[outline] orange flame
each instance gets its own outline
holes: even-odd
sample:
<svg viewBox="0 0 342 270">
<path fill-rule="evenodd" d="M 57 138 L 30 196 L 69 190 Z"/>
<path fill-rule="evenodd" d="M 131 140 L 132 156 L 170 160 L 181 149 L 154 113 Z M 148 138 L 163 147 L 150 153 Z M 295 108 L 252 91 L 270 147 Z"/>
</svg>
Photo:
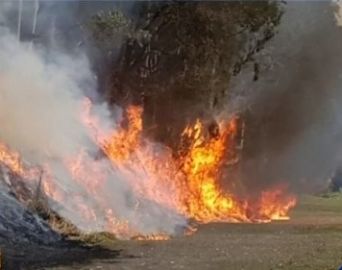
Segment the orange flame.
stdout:
<svg viewBox="0 0 342 270">
<path fill-rule="evenodd" d="M 24 170 L 21 164 L 21 162 L 20 157 L 18 153 L 12 152 L 3 144 L 0 144 L 0 159 L 3 164 L 7 166 L 8 166 L 11 171 L 20 175 L 24 174 Z"/>
<path fill-rule="evenodd" d="M 139 161 L 154 179 L 149 181 L 147 188 L 140 187 L 134 182 L 132 186 L 149 199 L 161 204 L 175 209 L 180 213 L 199 222 L 240 221 L 249 222 L 253 221 L 264 222 L 281 219 L 287 219 L 289 210 L 294 207 L 296 201 L 295 197 L 286 194 L 286 187 L 279 187 L 263 191 L 256 208 L 249 200 L 240 200 L 228 191 L 223 191 L 219 184 L 220 172 L 225 156 L 229 150 L 230 144 L 237 131 L 237 125 L 235 117 L 228 123 L 220 123 L 221 134 L 214 138 L 206 138 L 205 133 L 205 128 L 201 121 L 197 120 L 193 126 L 186 127 L 182 136 L 191 143 L 188 151 L 175 160 L 172 156 L 164 153 L 162 157 L 150 152 L 145 147 L 141 139 L 142 124 L 141 119 L 142 109 L 138 107 L 129 107 L 127 111 L 128 119 L 128 128 L 112 136 L 110 140 L 103 146 L 103 150 L 114 164 L 128 164 L 135 167 L 136 161 L 136 156 L 141 152 Z M 171 198 L 157 193 L 161 186 L 168 186 L 168 190 L 175 196 Z M 257 212 L 250 215 L 250 211 Z"/>
<path fill-rule="evenodd" d="M 223 132 L 216 138 L 212 138 L 206 139 L 203 134 L 204 126 L 198 119 L 193 128 L 187 127 L 183 134 L 192 139 L 192 144 L 189 152 L 181 162 L 184 164 L 183 167 L 186 178 L 187 191 L 184 195 L 184 199 L 186 207 L 185 211 L 188 216 L 202 222 L 225 221 L 238 219 L 245 220 L 243 204 L 242 206 L 228 193 L 224 194 L 222 190 L 219 188 L 218 181 L 220 171 L 220 167 L 226 151 L 229 136 L 234 135 L 236 128 L 234 119 L 225 126 L 222 124 Z"/>
<path fill-rule="evenodd" d="M 129 106 L 126 112 L 127 112 L 128 127 L 127 130 L 123 129 L 116 133 L 103 145 L 103 149 L 109 158 L 116 161 L 120 161 L 127 160 L 132 152 L 139 147 L 139 137 L 142 131 L 142 121 L 141 116 L 142 112 L 142 108 L 137 106 Z"/>
<path fill-rule="evenodd" d="M 295 206 L 296 202 L 296 198 L 292 195 L 288 194 L 284 194 L 285 187 L 279 186 L 272 189 L 268 190 L 262 192 L 261 197 L 261 207 L 260 212 L 261 216 L 267 217 L 271 220 L 289 220 L 288 212 Z"/>
<path fill-rule="evenodd" d="M 85 99 L 81 120 L 89 130 L 89 134 L 102 151 L 104 156 L 110 160 L 112 166 L 127 176 L 128 183 L 136 194 L 151 201 L 170 209 L 186 217 L 203 223 L 212 222 L 267 222 L 273 220 L 289 219 L 288 212 L 294 207 L 296 200 L 294 196 L 287 194 L 285 186 L 278 186 L 262 192 L 256 202 L 252 203 L 249 198 L 239 198 L 231 191 L 223 189 L 219 182 L 228 153 L 234 153 L 233 142 L 237 132 L 237 121 L 234 117 L 230 122 L 220 122 L 219 127 L 220 132 L 214 136 L 207 135 L 205 126 L 200 120 L 186 127 L 182 135 L 183 140 L 188 143 L 186 151 L 175 158 L 169 149 L 154 144 L 142 138 L 142 108 L 138 106 L 129 106 L 126 111 L 126 127 L 122 127 L 109 133 L 102 130 L 100 122 L 92 113 L 92 105 L 89 99 Z M 91 160 L 83 148 L 77 157 L 65 157 L 64 164 L 72 179 L 81 186 L 90 198 L 96 198 L 97 207 L 102 210 L 107 222 L 106 229 L 122 237 L 136 236 L 135 239 L 146 240 L 162 240 L 170 238 L 166 233 L 160 232 L 149 235 L 142 235 L 132 227 L 127 220 L 120 219 L 111 207 L 108 198 L 102 198 L 101 192 L 105 187 L 108 172 L 102 168 L 95 158 Z M 9 150 L 4 144 L 0 144 L 0 162 L 5 165 L 12 171 L 26 179 L 34 180 L 40 177 L 41 169 L 34 167 L 27 167 L 22 164 L 19 154 Z M 42 186 L 46 194 L 55 200 L 61 202 L 67 196 L 54 182 L 48 166 L 44 165 L 44 180 Z M 73 199 L 84 219 L 90 222 L 97 222 L 97 217 L 94 209 L 82 203 L 88 198 L 78 193 Z M 194 227 L 186 233 L 195 232 Z M 135 209 L 139 212 L 139 202 Z M 138 180 L 136 172 L 140 172 Z"/>
</svg>

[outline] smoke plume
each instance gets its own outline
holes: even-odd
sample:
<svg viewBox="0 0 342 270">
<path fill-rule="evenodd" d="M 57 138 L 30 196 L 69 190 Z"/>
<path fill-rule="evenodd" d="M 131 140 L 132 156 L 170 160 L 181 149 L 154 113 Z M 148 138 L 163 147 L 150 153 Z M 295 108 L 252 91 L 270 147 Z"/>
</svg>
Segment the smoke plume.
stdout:
<svg viewBox="0 0 342 270">
<path fill-rule="evenodd" d="M 339 23 L 336 19 L 340 18 L 334 5 L 330 2 L 306 1 L 287 3 L 279 30 L 275 37 L 258 57 L 257 61 L 263 66 L 259 81 L 251 82 L 252 74 L 247 69 L 243 75 L 237 78 L 238 83 L 235 87 L 235 92 L 243 95 L 247 120 L 246 129 L 247 136 L 244 170 L 246 181 L 251 188 L 272 181 L 288 181 L 296 189 L 308 191 L 314 191 L 323 187 L 328 179 L 341 164 L 341 112 L 340 105 L 342 101 L 341 88 L 342 83 L 341 79 L 342 61 L 340 57 L 342 34 Z"/>
<path fill-rule="evenodd" d="M 129 174 L 125 174 L 114 168 L 107 159 L 96 158 L 99 148 L 92 140 L 81 120 L 81 111 L 84 107 L 85 93 L 96 93 L 96 79 L 91 70 L 89 62 L 85 54 L 81 52 L 65 54 L 64 47 L 59 48 L 59 43 L 39 43 L 33 44 L 32 40 L 26 41 L 22 40 L 23 29 L 17 36 L 16 24 L 8 19 L 17 9 L 18 2 L 4 3 L 1 7 L 0 18 L 2 23 L 0 29 L 0 117 L 2 125 L 0 131 L 0 141 L 13 150 L 19 152 L 23 160 L 31 165 L 48 166 L 50 175 L 42 181 L 50 181 L 54 188 L 53 197 L 57 197 L 61 194 L 64 198 L 57 203 L 51 200 L 51 207 L 61 215 L 69 220 L 81 229 L 89 231 L 109 230 L 108 225 L 112 216 L 116 218 L 115 223 L 118 228 L 121 221 L 128 222 L 135 233 L 147 234 L 160 233 L 172 234 L 176 232 L 177 226 L 186 224 L 184 218 L 163 207 L 142 199 L 133 192 L 128 184 L 128 178 L 147 179 L 142 169 L 133 171 Z M 114 114 L 108 110 L 106 104 L 98 104 L 93 106 L 92 111 L 96 116 L 103 130 L 115 130 L 115 123 L 120 120 L 120 113 Z M 84 176 L 81 183 L 74 180 L 67 169 L 65 164 L 68 157 L 76 157 L 82 152 L 82 161 L 86 164 L 93 164 L 92 168 L 86 167 L 80 169 L 84 171 Z M 101 173 L 105 176 L 100 180 L 104 183 L 98 186 L 96 190 L 92 188 Z M 33 7 L 24 2 L 22 14 L 29 12 Z M 139 202 L 139 211 L 136 211 L 136 206 Z"/>
</svg>

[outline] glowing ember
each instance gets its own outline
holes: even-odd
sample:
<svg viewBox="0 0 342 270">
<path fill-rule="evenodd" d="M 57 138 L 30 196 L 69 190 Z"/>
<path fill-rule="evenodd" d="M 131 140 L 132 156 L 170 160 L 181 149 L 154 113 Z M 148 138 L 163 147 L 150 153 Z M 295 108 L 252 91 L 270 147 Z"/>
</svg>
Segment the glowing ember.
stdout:
<svg viewBox="0 0 342 270">
<path fill-rule="evenodd" d="M 237 123 L 235 118 L 228 122 L 219 123 L 218 133 L 213 135 L 208 133 L 203 123 L 199 120 L 185 128 L 182 137 L 186 149 L 175 158 L 170 149 L 152 143 L 142 138 L 142 108 L 138 106 L 129 106 L 126 111 L 125 125 L 108 133 L 102 130 L 100 122 L 92 113 L 92 105 L 89 99 L 85 99 L 81 120 L 89 130 L 90 136 L 99 148 L 98 158 L 90 158 L 86 150 L 82 149 L 76 157 L 65 157 L 63 164 L 67 172 L 76 184 L 82 187 L 83 193 L 73 195 L 72 199 L 83 219 L 87 222 L 99 223 L 95 208 L 101 210 L 106 220 L 106 230 L 115 233 L 118 237 L 125 238 L 132 237 L 138 240 L 167 240 L 170 236 L 166 233 L 161 231 L 147 235 L 143 235 L 123 217 L 114 212 L 111 206 L 111 198 L 103 196 L 103 192 L 110 183 L 108 177 L 112 172 L 103 166 L 103 157 L 111 162 L 112 169 L 122 174 L 137 197 L 162 206 L 188 218 L 201 223 L 216 222 L 267 222 L 273 220 L 288 219 L 288 211 L 295 206 L 296 200 L 293 196 L 287 194 L 285 186 L 278 186 L 262 192 L 257 200 L 252 200 L 248 198 L 239 198 L 230 191 L 222 188 L 219 183 L 221 173 L 228 159 L 235 159 L 226 156 L 233 151 L 233 142 L 237 132 Z M 0 144 L 0 161 L 12 171 L 25 179 L 38 179 L 43 176 L 42 187 L 48 196 L 58 202 L 62 202 L 69 197 L 68 193 L 58 186 L 54 182 L 48 166 L 27 168 L 23 166 L 18 153 L 11 152 L 4 144 Z M 140 200 L 134 202 L 137 216 L 140 210 Z M 192 234 L 197 229 L 189 227 L 185 230 L 185 234 Z M 85 199 L 91 203 L 85 204 Z"/>
</svg>

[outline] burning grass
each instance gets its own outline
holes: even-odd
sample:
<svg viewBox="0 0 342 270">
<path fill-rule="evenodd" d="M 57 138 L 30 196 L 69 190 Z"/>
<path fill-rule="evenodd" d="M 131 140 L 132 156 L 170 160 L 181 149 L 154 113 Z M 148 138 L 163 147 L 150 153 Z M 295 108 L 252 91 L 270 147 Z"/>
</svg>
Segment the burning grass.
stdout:
<svg viewBox="0 0 342 270">
<path fill-rule="evenodd" d="M 143 195 L 161 204 L 175 209 L 187 217 L 203 223 L 229 221 L 240 221 L 251 222 L 255 221 L 266 222 L 274 220 L 288 219 L 287 213 L 295 204 L 295 198 L 291 195 L 286 194 L 286 186 L 276 186 L 262 192 L 259 199 L 255 202 L 240 199 L 228 191 L 223 191 L 219 184 L 220 172 L 227 153 L 233 149 L 233 143 L 237 130 L 236 118 L 232 118 L 229 122 L 221 121 L 220 126 L 220 132 L 214 137 L 207 136 L 204 124 L 198 119 L 194 125 L 187 126 L 182 135 L 187 149 L 175 159 L 168 157 L 165 164 L 159 164 L 160 157 L 146 149 L 141 137 L 142 126 L 141 117 L 142 111 L 140 107 L 129 107 L 127 111 L 128 129 L 122 130 L 108 141 L 101 144 L 104 151 L 113 164 L 122 166 L 122 170 L 134 166 L 135 158 L 138 154 L 145 169 L 157 176 L 155 180 L 150 187 L 152 193 L 142 187 L 133 184 L 134 188 Z M 158 196 L 157 192 L 166 184 L 174 196 L 170 198 L 162 195 Z M 161 179 L 166 179 L 161 184 Z M 252 216 L 247 213 L 252 211 Z"/>
<path fill-rule="evenodd" d="M 142 136 L 142 108 L 137 106 L 128 106 L 125 116 L 128 125 L 110 131 L 102 129 L 99 119 L 93 114 L 91 101 L 87 99 L 80 119 L 88 129 L 91 137 L 100 150 L 97 158 L 91 158 L 85 149 L 80 149 L 79 155 L 65 158 L 62 163 L 75 185 L 79 186 L 83 192 L 69 197 L 68 190 L 58 185 L 48 162 L 38 167 L 26 164 L 22 161 L 19 154 L 7 148 L 5 144 L 0 144 L 0 161 L 30 186 L 37 185 L 37 179 L 40 179 L 38 184 L 47 200 L 43 204 L 36 200 L 33 207 L 42 215 L 47 215 L 49 221 L 57 231 L 65 231 L 69 234 L 79 234 L 78 230 L 68 222 L 63 222 L 59 215 L 50 214 L 44 205 L 49 205 L 51 200 L 62 206 L 65 199 L 70 200 L 85 223 L 98 224 L 100 218 L 99 213 L 104 216 L 104 224 L 100 229 L 114 234 L 121 238 L 131 238 L 141 240 L 159 240 L 168 239 L 172 232 L 160 228 L 150 232 L 142 230 L 133 220 L 148 220 L 150 213 L 144 214 L 143 208 L 160 209 L 201 223 L 218 222 L 268 222 L 274 220 L 288 219 L 288 212 L 296 203 L 295 197 L 288 193 L 285 185 L 274 186 L 262 191 L 257 198 L 239 197 L 231 190 L 224 190 L 220 184 L 221 172 L 226 163 L 232 163 L 230 159 L 236 159 L 233 142 L 237 132 L 236 118 L 220 122 L 215 136 L 209 135 L 200 119 L 186 127 L 182 135 L 183 150 L 175 156 L 171 150 L 151 142 Z M 104 196 L 104 189 L 117 180 L 113 177 L 117 172 L 135 196 L 131 203 L 134 210 L 129 218 L 119 213 L 112 206 L 111 198 Z M 104 161 L 110 161 L 110 166 L 103 167 Z M 188 234 L 194 229 L 187 229 Z"/>
</svg>

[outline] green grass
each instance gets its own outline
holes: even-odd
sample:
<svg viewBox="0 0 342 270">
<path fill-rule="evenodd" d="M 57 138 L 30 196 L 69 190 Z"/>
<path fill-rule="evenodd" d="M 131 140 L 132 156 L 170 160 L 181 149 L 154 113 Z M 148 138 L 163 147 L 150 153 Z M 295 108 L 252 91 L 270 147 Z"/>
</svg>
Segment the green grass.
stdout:
<svg viewBox="0 0 342 270">
<path fill-rule="evenodd" d="M 306 195 L 299 198 L 299 201 L 297 206 L 292 213 L 294 218 L 303 214 L 312 214 L 312 212 L 322 214 L 326 213 L 328 215 L 342 213 L 342 194 L 338 193 L 325 193 L 320 196 L 316 196 Z"/>
</svg>

